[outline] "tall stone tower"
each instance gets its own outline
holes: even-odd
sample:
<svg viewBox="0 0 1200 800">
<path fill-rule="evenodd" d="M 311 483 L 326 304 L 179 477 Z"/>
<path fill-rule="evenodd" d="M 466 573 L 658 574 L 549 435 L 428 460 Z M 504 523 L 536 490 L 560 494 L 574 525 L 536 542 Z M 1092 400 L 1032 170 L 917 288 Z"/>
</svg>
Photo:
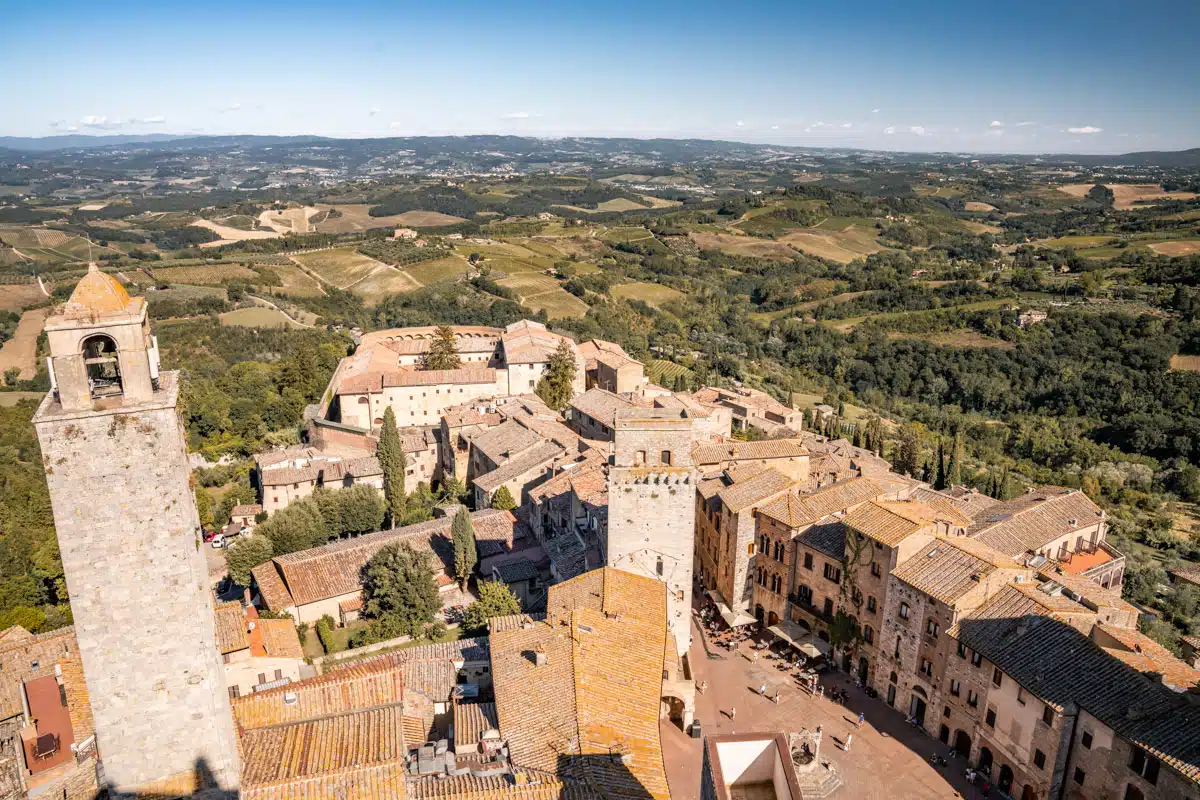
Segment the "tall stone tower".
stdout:
<svg viewBox="0 0 1200 800">
<path fill-rule="evenodd" d="M 615 418 L 614 461 L 609 470 L 609 506 L 606 554 L 606 565 L 663 581 L 668 587 L 668 625 L 675 638 L 679 654 L 687 653 L 691 638 L 690 618 L 695 530 L 695 498 L 697 475 L 692 463 L 692 421 L 686 409 L 635 409 L 620 410 Z"/>
<path fill-rule="evenodd" d="M 106 781 L 118 796 L 141 790 L 161 795 L 190 794 L 204 788 L 237 789 L 239 766 L 230 706 L 215 638 L 215 622 L 181 423 L 176 413 L 177 373 L 159 373 L 157 346 L 149 331 L 144 299 L 131 299 L 118 282 L 92 266 L 64 306 L 46 320 L 52 388 L 34 417 L 40 444 Z"/>
</svg>

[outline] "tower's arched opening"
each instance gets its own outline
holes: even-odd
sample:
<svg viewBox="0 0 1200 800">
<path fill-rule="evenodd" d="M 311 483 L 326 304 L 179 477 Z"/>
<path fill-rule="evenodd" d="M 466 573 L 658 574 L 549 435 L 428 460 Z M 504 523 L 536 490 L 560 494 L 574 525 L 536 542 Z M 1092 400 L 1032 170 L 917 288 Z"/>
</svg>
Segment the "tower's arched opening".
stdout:
<svg viewBox="0 0 1200 800">
<path fill-rule="evenodd" d="M 93 399 L 121 395 L 123 390 L 117 345 L 114 339 L 105 334 L 97 334 L 85 338 L 82 343 L 82 353 L 87 372 L 89 389 Z"/>
</svg>

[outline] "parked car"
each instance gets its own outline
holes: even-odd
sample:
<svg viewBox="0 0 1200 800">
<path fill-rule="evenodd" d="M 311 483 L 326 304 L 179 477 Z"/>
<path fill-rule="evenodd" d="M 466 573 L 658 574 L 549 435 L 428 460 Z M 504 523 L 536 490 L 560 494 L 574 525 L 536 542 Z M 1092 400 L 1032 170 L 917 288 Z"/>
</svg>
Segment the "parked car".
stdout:
<svg viewBox="0 0 1200 800">
<path fill-rule="evenodd" d="M 205 542 L 211 542 L 220 532 L 220 530 L 211 530 L 203 532 L 203 537 Z"/>
</svg>

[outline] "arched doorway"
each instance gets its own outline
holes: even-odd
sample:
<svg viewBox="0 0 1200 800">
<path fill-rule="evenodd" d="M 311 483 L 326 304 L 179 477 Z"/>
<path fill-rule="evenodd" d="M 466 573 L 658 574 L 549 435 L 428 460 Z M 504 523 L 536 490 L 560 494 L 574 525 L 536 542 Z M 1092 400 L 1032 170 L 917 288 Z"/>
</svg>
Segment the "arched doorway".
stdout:
<svg viewBox="0 0 1200 800">
<path fill-rule="evenodd" d="M 916 720 L 918 726 L 923 727 L 927 705 L 925 701 L 916 693 L 915 689 L 920 687 L 914 687 L 914 691 L 910 698 L 909 713 L 909 717 Z"/>
<path fill-rule="evenodd" d="M 993 756 L 989 748 L 983 746 L 980 751 L 979 761 L 977 770 L 987 776 L 990 776 L 991 769 L 993 761 Z"/>
<path fill-rule="evenodd" d="M 965 758 L 969 756 L 971 749 L 971 737 L 964 731 L 958 729 L 955 733 L 953 749 L 959 755 Z"/>
<path fill-rule="evenodd" d="M 997 784 L 997 788 L 1004 794 L 1009 794 L 1011 790 L 1014 778 L 1014 773 L 1009 765 L 1003 764 L 1000 769 Z"/>
<path fill-rule="evenodd" d="M 765 613 L 764 608 L 760 605 L 755 605 L 755 615 L 756 619 L 760 626 L 761 626 L 765 618 Z"/>
<path fill-rule="evenodd" d="M 777 625 L 779 621 L 778 615 L 774 611 L 768 612 L 767 621 L 768 627 Z"/>
<path fill-rule="evenodd" d="M 1022 791 L 1021 800 L 1037 800 L 1037 794 L 1035 789 L 1030 784 L 1025 784 Z M 1140 796 L 1138 800 L 1141 800 Z"/>
<path fill-rule="evenodd" d="M 940 741 L 944 744 L 948 744 L 950 735 L 950 730 L 947 726 L 943 724 L 940 728 L 938 737 Z"/>
<path fill-rule="evenodd" d="M 868 659 L 864 656 L 860 656 L 858 664 L 858 678 L 865 684 L 867 681 L 869 665 Z"/>
<path fill-rule="evenodd" d="M 1141 789 L 1131 784 L 1128 784 L 1124 796 L 1124 800 L 1144 800 L 1144 794 Z"/>
<path fill-rule="evenodd" d="M 892 707 L 895 707 L 896 688 L 895 684 L 889 684 L 887 692 L 887 704 Z"/>
<path fill-rule="evenodd" d="M 83 358 L 86 369 L 91 397 L 96 398 L 118 395 L 123 392 L 120 369 L 118 349 L 114 339 L 104 334 L 97 334 L 85 338 L 81 345 Z"/>
</svg>

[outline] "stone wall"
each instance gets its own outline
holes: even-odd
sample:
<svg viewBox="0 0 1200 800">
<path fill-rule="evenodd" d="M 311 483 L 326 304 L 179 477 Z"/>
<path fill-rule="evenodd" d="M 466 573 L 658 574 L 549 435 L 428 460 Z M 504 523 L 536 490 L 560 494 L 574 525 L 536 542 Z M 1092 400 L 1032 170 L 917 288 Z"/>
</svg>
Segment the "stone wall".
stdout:
<svg viewBox="0 0 1200 800">
<path fill-rule="evenodd" d="M 238 763 L 230 709 L 215 639 L 213 608 L 180 422 L 176 413 L 177 375 L 166 372 L 152 402 L 91 412 L 65 412 L 49 397 L 33 418 L 38 432 L 84 669 L 108 782 L 121 792 L 204 766 L 222 787 L 237 787 Z"/>
</svg>

